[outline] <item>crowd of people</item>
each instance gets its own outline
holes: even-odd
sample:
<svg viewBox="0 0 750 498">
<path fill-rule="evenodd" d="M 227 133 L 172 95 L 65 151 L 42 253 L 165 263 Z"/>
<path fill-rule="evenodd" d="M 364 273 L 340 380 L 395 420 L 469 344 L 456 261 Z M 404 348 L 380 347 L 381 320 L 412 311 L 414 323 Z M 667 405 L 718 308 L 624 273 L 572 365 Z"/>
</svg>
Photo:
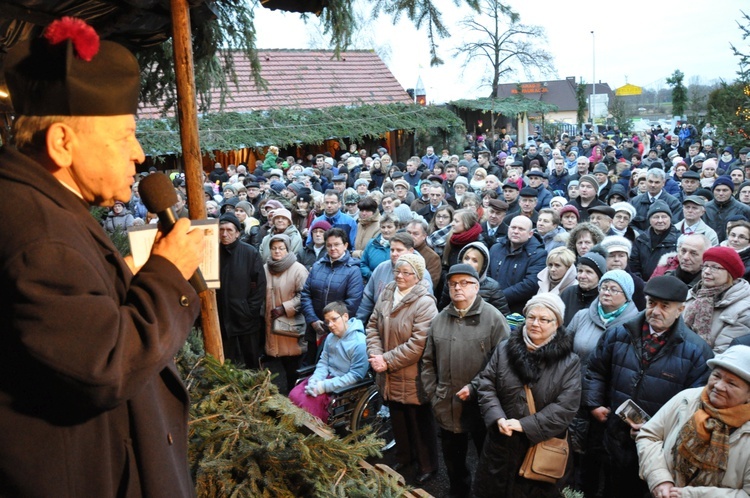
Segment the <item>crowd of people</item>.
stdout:
<svg viewBox="0 0 750 498">
<path fill-rule="evenodd" d="M 252 368 L 277 364 L 285 380 L 278 386 L 301 406 L 325 420 L 327 395 L 333 388 L 360 381 L 370 367 L 390 411 L 396 442 L 395 467 L 423 485 L 438 472 L 437 447 L 441 446 L 453 496 L 554 496 L 566 485 L 590 496 L 720 496 L 723 488 L 750 491 L 750 463 L 726 463 L 750 432 L 750 418 L 744 408 L 728 412 L 726 401 L 747 403 L 750 386 L 750 314 L 750 148 L 713 147 L 713 138 L 699 138 L 688 123 L 667 134 L 657 130 L 628 137 L 611 128 L 606 133 L 531 139 L 522 146 L 502 134 L 493 141 L 472 138 L 460 155 L 427 147 L 424 155 L 396 163 L 383 146 L 371 153 L 354 145 L 345 154 L 320 154 L 299 159 L 272 151 L 254 167 L 217 165 L 205 180 L 206 211 L 234 236 L 222 242 L 222 267 L 234 262 L 222 280 L 219 309 L 228 358 Z M 529 480 L 517 473 L 529 446 L 567 433 L 573 449 L 566 475 L 555 484 Z M 654 423 L 626 422 L 614 412 L 628 399 L 637 404 Z M 113 227 L 128 213 L 143 213 L 135 184 L 131 206 L 116 206 L 105 223 Z M 300 337 L 278 336 L 275 320 L 299 317 Z M 295 387 L 298 366 L 318 364 L 312 378 Z M 654 456 L 661 438 L 670 438 L 677 454 Z M 466 468 L 470 440 L 480 456 L 477 470 Z M 718 424 L 723 432 L 722 447 L 712 435 L 706 448 L 706 432 Z M 677 400 L 689 405 L 688 411 L 662 413 Z M 527 399 L 532 395 L 538 412 L 530 414 Z M 175 209 L 185 217 L 184 194 Z M 173 180 L 179 192 L 184 183 L 178 174 Z"/>
</svg>

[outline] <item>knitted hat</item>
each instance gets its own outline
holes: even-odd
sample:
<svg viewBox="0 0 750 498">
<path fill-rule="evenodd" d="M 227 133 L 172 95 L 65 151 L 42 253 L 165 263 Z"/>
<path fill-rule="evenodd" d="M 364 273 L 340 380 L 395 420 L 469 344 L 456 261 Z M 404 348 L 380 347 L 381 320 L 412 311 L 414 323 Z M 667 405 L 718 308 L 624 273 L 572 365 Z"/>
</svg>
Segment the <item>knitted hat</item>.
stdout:
<svg viewBox="0 0 750 498">
<path fill-rule="evenodd" d="M 398 268 L 400 264 L 405 263 L 409 265 L 413 269 L 416 274 L 418 280 L 422 280 L 424 275 L 425 267 L 425 261 L 423 257 L 418 253 L 408 253 L 410 254 L 405 254 L 399 257 L 394 268 Z"/>
<path fill-rule="evenodd" d="M 563 318 L 565 311 L 565 304 L 558 295 L 550 293 L 538 293 L 528 301 L 523 310 L 523 314 L 527 315 L 530 310 L 536 307 L 542 306 L 553 312 L 556 318 L 558 326 L 563 325 Z"/>
<path fill-rule="evenodd" d="M 579 186 L 579 183 L 581 183 L 577 180 L 572 180 L 568 182 L 568 188 L 570 188 L 572 186 Z"/>
<path fill-rule="evenodd" d="M 354 184 L 354 186 L 355 190 L 358 186 L 363 185 L 367 187 L 369 187 L 369 181 L 361 177 L 355 181 Z"/>
<path fill-rule="evenodd" d="M 583 175 L 579 180 L 579 184 L 583 182 L 587 182 L 591 184 L 593 188 L 598 190 L 599 186 L 599 185 L 596 179 L 593 175 L 589 174 L 585 175 Z"/>
<path fill-rule="evenodd" d="M 658 213 L 665 213 L 671 217 L 672 213 L 667 203 L 661 200 L 656 200 L 650 207 L 647 214 L 647 219 L 649 219 L 654 215 Z"/>
<path fill-rule="evenodd" d="M 562 196 L 554 196 L 550 201 L 550 205 L 552 205 L 552 203 L 557 202 L 561 203 L 563 206 L 567 204 L 568 201 L 567 198 L 566 198 Z"/>
<path fill-rule="evenodd" d="M 275 192 L 280 193 L 286 188 L 285 184 L 279 181 L 272 181 L 270 184 L 270 188 L 275 191 Z"/>
<path fill-rule="evenodd" d="M 469 184 L 469 182 L 467 178 L 462 176 L 458 176 L 455 180 L 454 183 L 454 187 L 457 185 L 462 184 L 468 186 Z"/>
<path fill-rule="evenodd" d="M 604 238 L 600 244 L 602 246 L 609 252 L 626 252 L 629 257 L 632 250 L 632 245 L 631 241 L 624 237 L 616 235 L 611 235 Z"/>
<path fill-rule="evenodd" d="M 254 212 L 252 206 L 249 202 L 245 201 L 240 201 L 234 206 L 237 208 L 241 209 L 246 213 L 249 215 Z"/>
<path fill-rule="evenodd" d="M 282 241 L 285 245 L 288 252 L 291 252 L 291 241 L 290 237 L 285 234 L 276 234 L 271 237 L 269 241 L 269 248 L 270 248 L 273 242 L 278 240 Z"/>
<path fill-rule="evenodd" d="M 580 221 L 580 214 L 576 207 L 572 205 L 568 204 L 562 207 L 559 213 L 561 217 L 565 214 L 567 213 L 571 213 L 575 214 L 577 219 Z"/>
<path fill-rule="evenodd" d="M 712 192 L 717 186 L 722 185 L 727 186 L 733 192 L 735 187 L 730 176 L 724 175 L 715 179 L 713 184 L 711 188 Z"/>
<path fill-rule="evenodd" d="M 289 210 L 288 210 L 284 208 L 280 208 L 272 211 L 270 215 L 270 219 L 272 220 L 277 217 L 283 217 L 289 220 L 290 223 L 293 223 L 292 216 Z"/>
<path fill-rule="evenodd" d="M 594 174 L 599 173 L 608 174 L 608 169 L 606 164 L 602 163 L 598 163 L 594 168 L 593 172 Z"/>
<path fill-rule="evenodd" d="M 733 279 L 739 279 L 745 274 L 745 267 L 743 262 L 737 251 L 732 248 L 728 247 L 715 246 L 710 248 L 703 253 L 703 262 L 714 262 L 720 265 L 731 275 Z"/>
<path fill-rule="evenodd" d="M 267 176 L 269 179 L 273 176 L 278 176 L 279 178 L 283 178 L 283 172 L 281 169 L 277 169 L 275 168 L 270 170 Z"/>
<path fill-rule="evenodd" d="M 650 279 L 647 283 L 644 289 L 644 293 L 649 296 L 666 301 L 684 303 L 687 298 L 688 292 L 688 286 L 676 277 L 669 275 L 662 275 Z"/>
<path fill-rule="evenodd" d="M 615 213 L 623 211 L 629 213 L 631 220 L 636 217 L 636 212 L 635 207 L 631 204 L 627 202 L 618 202 L 611 206 L 615 211 Z"/>
<path fill-rule="evenodd" d="M 394 215 L 398 218 L 399 224 L 403 227 L 413 220 L 413 213 L 407 204 L 401 204 L 393 210 Z"/>
<path fill-rule="evenodd" d="M 589 252 L 579 258 L 578 263 L 580 265 L 585 265 L 593 269 L 597 274 L 600 279 L 603 274 L 607 272 L 606 259 L 600 255 L 601 254 Z"/>
<path fill-rule="evenodd" d="M 315 230 L 317 229 L 321 229 L 327 232 L 329 230 L 332 228 L 331 224 L 327 221 L 322 219 L 313 223 L 310 228 L 310 233 Z"/>
<path fill-rule="evenodd" d="M 272 199 L 267 201 L 265 205 L 266 209 L 266 211 L 270 213 L 272 211 L 276 209 L 283 208 L 284 206 L 279 201 Z"/>
<path fill-rule="evenodd" d="M 626 272 L 617 268 L 616 270 L 611 270 L 603 274 L 599 282 L 599 289 L 601 289 L 603 282 L 610 280 L 618 284 L 623 291 L 627 301 L 631 301 L 634 291 L 634 282 L 631 276 Z"/>
<path fill-rule="evenodd" d="M 242 231 L 240 222 L 236 216 L 232 213 L 226 213 L 221 215 L 219 219 L 219 224 L 228 223 L 232 223 L 236 227 L 238 231 Z"/>
<path fill-rule="evenodd" d="M 712 369 L 719 367 L 724 369 L 740 377 L 746 382 L 750 384 L 750 346 L 742 345 L 736 345 L 730 347 L 722 353 L 707 361 L 707 365 Z"/>
</svg>

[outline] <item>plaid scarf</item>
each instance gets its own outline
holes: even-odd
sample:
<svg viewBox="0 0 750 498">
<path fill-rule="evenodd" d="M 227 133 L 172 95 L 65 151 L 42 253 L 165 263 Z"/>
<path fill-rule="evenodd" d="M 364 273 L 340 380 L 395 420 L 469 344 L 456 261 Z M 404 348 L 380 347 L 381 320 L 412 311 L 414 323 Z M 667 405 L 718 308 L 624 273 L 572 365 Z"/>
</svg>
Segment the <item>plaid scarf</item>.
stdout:
<svg viewBox="0 0 750 498">
<path fill-rule="evenodd" d="M 711 346 L 715 343 L 711 333 L 714 320 L 714 313 L 716 303 L 726 290 L 730 288 L 733 284 L 726 284 L 721 286 L 710 288 L 704 288 L 701 282 L 693 288 L 692 293 L 695 299 L 687 305 L 683 313 L 683 318 L 687 326 L 695 332 Z"/>
<path fill-rule="evenodd" d="M 712 406 L 708 397 L 708 385 L 701 391 L 701 402 L 700 407 L 681 429 L 672 452 L 675 464 L 674 468 L 676 480 L 675 485 L 679 487 L 690 486 L 707 486 L 718 487 L 723 479 L 728 463 L 730 429 L 739 427 L 750 420 L 750 405 L 744 404 L 729 408 L 719 409 Z"/>
<path fill-rule="evenodd" d="M 643 366 L 647 367 L 666 343 L 668 333 L 666 332 L 658 335 L 652 334 L 648 323 L 645 321 L 642 329 L 642 349 L 643 347 L 642 362 Z"/>
</svg>

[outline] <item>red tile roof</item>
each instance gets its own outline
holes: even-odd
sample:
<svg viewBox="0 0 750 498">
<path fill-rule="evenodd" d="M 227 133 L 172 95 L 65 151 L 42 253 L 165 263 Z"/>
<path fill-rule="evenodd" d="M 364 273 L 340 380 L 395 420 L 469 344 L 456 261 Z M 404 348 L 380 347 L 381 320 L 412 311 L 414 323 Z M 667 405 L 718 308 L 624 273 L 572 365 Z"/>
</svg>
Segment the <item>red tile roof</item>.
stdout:
<svg viewBox="0 0 750 498">
<path fill-rule="evenodd" d="M 333 51 L 313 50 L 259 50 L 262 77 L 267 83 L 267 89 L 259 91 L 253 82 L 249 61 L 240 53 L 235 53 L 235 67 L 239 86 L 229 83 L 229 91 L 223 111 L 228 112 L 246 112 L 276 108 L 317 108 L 369 104 L 406 103 L 413 102 L 378 55 L 371 51 L 354 51 L 343 53 L 336 60 Z M 145 106 L 138 114 L 142 118 L 159 117 L 158 107 Z M 214 91 L 212 97 L 212 112 L 219 112 L 219 91 Z"/>
</svg>

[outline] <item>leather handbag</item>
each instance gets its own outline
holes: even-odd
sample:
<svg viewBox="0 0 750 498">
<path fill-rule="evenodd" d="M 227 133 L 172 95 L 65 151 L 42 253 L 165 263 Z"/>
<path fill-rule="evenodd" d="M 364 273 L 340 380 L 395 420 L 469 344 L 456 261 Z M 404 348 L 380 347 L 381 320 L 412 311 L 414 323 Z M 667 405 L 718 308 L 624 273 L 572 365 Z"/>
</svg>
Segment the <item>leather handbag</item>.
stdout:
<svg viewBox="0 0 750 498">
<path fill-rule="evenodd" d="M 569 449 L 566 430 L 566 435 L 562 438 L 553 438 L 539 443 L 529 448 L 519 471 L 519 475 L 527 479 L 551 483 L 556 483 L 558 479 L 562 478 L 565 472 L 569 455 Z M 532 415 L 536 412 L 533 394 L 528 386 L 524 386 L 525 391 L 530 412 Z"/>
<path fill-rule="evenodd" d="M 304 316 L 300 312 L 290 319 L 286 316 L 281 316 L 273 321 L 272 326 L 272 333 L 274 334 L 288 337 L 299 338 L 304 335 L 306 324 Z"/>
</svg>

